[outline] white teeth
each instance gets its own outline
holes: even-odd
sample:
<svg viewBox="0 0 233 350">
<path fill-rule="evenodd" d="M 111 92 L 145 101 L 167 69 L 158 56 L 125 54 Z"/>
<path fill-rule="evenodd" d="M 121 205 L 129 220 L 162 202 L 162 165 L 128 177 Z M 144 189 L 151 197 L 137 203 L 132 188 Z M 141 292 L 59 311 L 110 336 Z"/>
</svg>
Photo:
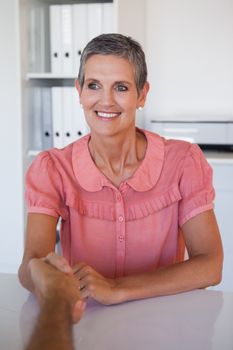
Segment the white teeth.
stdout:
<svg viewBox="0 0 233 350">
<path fill-rule="evenodd" d="M 119 115 L 118 113 L 111 113 L 101 112 L 97 112 L 97 114 L 99 117 L 108 118 L 113 118 Z"/>
</svg>

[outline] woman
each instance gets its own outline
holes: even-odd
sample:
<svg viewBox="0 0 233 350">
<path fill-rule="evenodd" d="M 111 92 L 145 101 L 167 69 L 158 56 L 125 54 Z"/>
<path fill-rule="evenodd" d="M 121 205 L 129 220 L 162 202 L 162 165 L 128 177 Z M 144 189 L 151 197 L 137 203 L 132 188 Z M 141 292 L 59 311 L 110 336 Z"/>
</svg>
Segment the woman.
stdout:
<svg viewBox="0 0 233 350">
<path fill-rule="evenodd" d="M 214 190 L 212 186 L 212 171 L 197 145 L 175 140 L 167 140 L 153 133 L 135 128 L 135 110 L 144 106 L 149 88 L 144 54 L 139 44 L 130 38 L 119 34 L 104 34 L 94 39 L 87 45 L 82 54 L 79 74 L 76 85 L 90 131 L 89 135 L 61 150 L 53 149 L 40 154 L 29 169 L 26 179 L 26 195 L 28 206 L 27 238 L 24 257 L 19 272 L 21 283 L 27 288 L 33 291 L 33 284 L 27 269 L 28 262 L 35 257 L 39 258 L 47 256 L 46 261 L 61 270 L 70 272 L 70 265 L 80 282 L 82 298 L 89 296 L 104 304 L 114 304 L 129 300 L 176 293 L 214 285 L 220 282 L 223 256 L 219 232 L 213 210 Z M 62 217 L 61 241 L 64 258 L 60 257 L 53 253 L 55 246 L 56 227 L 59 217 Z M 184 262 L 184 244 L 190 257 Z"/>
</svg>

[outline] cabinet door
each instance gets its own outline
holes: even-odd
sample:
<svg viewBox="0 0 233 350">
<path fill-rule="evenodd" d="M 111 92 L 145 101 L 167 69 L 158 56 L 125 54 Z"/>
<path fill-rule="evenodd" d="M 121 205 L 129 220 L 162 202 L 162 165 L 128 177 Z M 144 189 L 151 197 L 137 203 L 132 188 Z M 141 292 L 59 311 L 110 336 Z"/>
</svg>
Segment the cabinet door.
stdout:
<svg viewBox="0 0 233 350">
<path fill-rule="evenodd" d="M 224 252 L 224 263 L 222 281 L 219 285 L 214 287 L 214 289 L 229 291 L 229 290 L 233 291 L 233 276 L 232 272 L 233 268 L 233 205 L 233 163 L 231 164 L 211 164 L 213 168 L 214 172 L 214 184 L 216 192 L 215 211 L 219 226 L 221 234 L 223 244 Z"/>
<path fill-rule="evenodd" d="M 178 122 L 174 121 L 170 122 L 160 122 L 152 121 L 151 126 L 151 130 L 156 132 L 168 139 L 178 139 L 200 144 L 223 144 L 227 143 L 228 136 L 228 123 L 218 123 L 210 122 L 212 123 L 204 122 L 206 123 L 190 122 Z"/>
</svg>

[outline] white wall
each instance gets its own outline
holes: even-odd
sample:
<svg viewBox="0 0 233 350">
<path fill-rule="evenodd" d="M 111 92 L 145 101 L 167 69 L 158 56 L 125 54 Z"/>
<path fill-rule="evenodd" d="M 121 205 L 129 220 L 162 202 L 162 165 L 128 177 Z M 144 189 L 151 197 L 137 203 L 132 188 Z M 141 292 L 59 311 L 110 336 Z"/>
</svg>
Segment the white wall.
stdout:
<svg viewBox="0 0 233 350">
<path fill-rule="evenodd" d="M 146 0 L 146 47 L 149 72 L 149 79 L 151 83 L 151 89 L 147 105 L 147 115 L 151 118 L 157 119 L 162 116 L 184 116 L 188 118 L 196 117 L 221 116 L 233 116 L 233 0 Z"/>
<path fill-rule="evenodd" d="M 120 33 L 131 37 L 139 42 L 142 46 L 145 51 L 145 41 L 146 43 L 145 37 L 146 5 L 146 0 L 115 0 L 116 22 L 116 30 Z M 137 111 L 136 116 L 136 122 L 137 126 L 143 128 L 145 125 L 145 115 L 144 110 L 140 111 Z"/>
<path fill-rule="evenodd" d="M 0 120 L 1 126 L 0 149 L 0 179 L 1 189 L 0 212 L 0 272 L 16 272 L 22 255 L 23 245 L 23 192 L 22 164 L 21 115 L 20 93 L 19 44 L 19 33 L 17 0 L 0 0 L 0 45 L 1 49 L 0 58 Z"/>
</svg>

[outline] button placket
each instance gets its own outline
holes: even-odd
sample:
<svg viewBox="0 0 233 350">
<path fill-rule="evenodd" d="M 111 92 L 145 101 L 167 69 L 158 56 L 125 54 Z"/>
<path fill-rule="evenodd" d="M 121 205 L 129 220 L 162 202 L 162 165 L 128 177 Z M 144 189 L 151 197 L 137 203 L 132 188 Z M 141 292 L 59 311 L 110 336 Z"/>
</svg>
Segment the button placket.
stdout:
<svg viewBox="0 0 233 350">
<path fill-rule="evenodd" d="M 124 220 L 124 218 L 121 214 L 118 218 L 119 222 L 121 222 L 121 224 Z"/>
<path fill-rule="evenodd" d="M 116 206 L 116 276 L 118 277 L 123 275 L 124 273 L 125 253 L 125 219 L 124 206 L 122 198 L 120 193 L 119 192 L 115 194 Z"/>
<path fill-rule="evenodd" d="M 121 202 L 122 199 L 120 194 L 118 192 L 115 197 L 116 201 L 117 202 Z"/>
</svg>

